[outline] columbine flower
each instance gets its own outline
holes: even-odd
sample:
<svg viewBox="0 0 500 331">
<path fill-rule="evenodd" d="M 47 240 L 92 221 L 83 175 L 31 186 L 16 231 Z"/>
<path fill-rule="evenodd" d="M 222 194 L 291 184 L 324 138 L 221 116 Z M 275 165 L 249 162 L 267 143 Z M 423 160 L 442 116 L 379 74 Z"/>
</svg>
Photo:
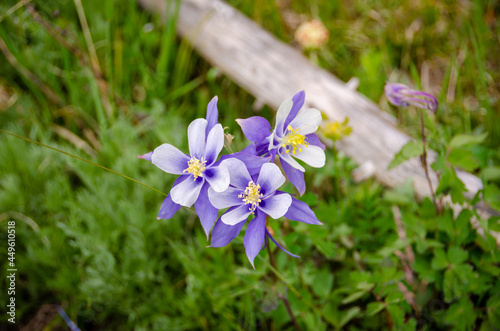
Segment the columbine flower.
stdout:
<svg viewBox="0 0 500 331">
<path fill-rule="evenodd" d="M 260 171 L 256 176 L 251 176 L 245 164 L 237 158 L 230 158 L 221 162 L 228 168 L 230 176 L 230 187 L 223 192 L 217 192 L 210 187 L 208 194 L 210 201 L 215 208 L 222 209 L 229 208 L 219 219 L 213 229 L 212 234 L 211 247 L 221 247 L 226 245 L 239 234 L 245 222 L 250 215 L 254 215 L 247 228 L 244 239 L 244 244 L 247 256 L 253 267 L 255 258 L 261 249 L 264 240 L 268 237 L 287 253 L 293 256 L 298 257 L 283 249 L 274 239 L 266 228 L 266 219 L 268 215 L 274 219 L 285 216 L 293 220 L 297 220 L 311 224 L 321 224 L 306 204 L 293 198 L 288 194 L 276 190 L 286 181 L 278 167 L 272 163 L 263 164 Z"/>
<path fill-rule="evenodd" d="M 247 152 L 252 152 L 258 155 L 270 156 L 278 155 L 281 160 L 281 164 L 288 178 L 291 182 L 298 190 L 301 195 L 305 192 L 305 185 L 303 173 L 306 170 L 294 159 L 296 158 L 313 167 L 322 167 L 325 163 L 324 145 L 319 140 L 315 132 L 322 120 L 321 114 L 317 109 L 311 108 L 299 112 L 304 102 L 305 94 L 302 90 L 292 98 L 284 101 L 279 108 L 276 117 L 276 126 L 272 134 L 269 122 L 263 118 L 257 116 L 246 119 L 238 119 L 237 121 L 247 138 L 254 143 L 245 150 Z"/>
<path fill-rule="evenodd" d="M 387 83 L 385 86 L 385 94 L 391 104 L 398 106 L 405 107 L 409 105 L 412 105 L 423 109 L 427 109 L 434 112 L 437 111 L 438 103 L 435 97 L 428 93 L 417 90 L 412 89 L 407 86 L 403 84 L 397 83 Z"/>
<path fill-rule="evenodd" d="M 218 124 L 217 97 L 214 97 L 207 107 L 207 119 L 200 118 L 193 121 L 188 128 L 188 138 L 190 155 L 185 154 L 175 147 L 169 144 L 164 144 L 158 147 L 152 152 L 139 156 L 139 157 L 150 161 L 159 168 L 168 173 L 180 175 L 174 184 L 170 192 L 163 202 L 158 217 L 162 219 L 170 219 L 178 211 L 181 206 L 191 207 L 193 203 L 208 239 L 208 234 L 217 217 L 217 209 L 210 204 L 208 197 L 208 190 L 210 186 L 216 192 L 227 190 L 229 183 L 229 174 L 226 167 L 216 160 L 224 145 L 224 132 L 222 126 Z"/>
<path fill-rule="evenodd" d="M 303 23 L 299 26 L 295 33 L 295 38 L 298 43 L 304 48 L 309 49 L 318 49 L 328 40 L 329 36 L 329 32 L 324 25 L 320 21 L 316 20 L 311 20 Z"/>
</svg>

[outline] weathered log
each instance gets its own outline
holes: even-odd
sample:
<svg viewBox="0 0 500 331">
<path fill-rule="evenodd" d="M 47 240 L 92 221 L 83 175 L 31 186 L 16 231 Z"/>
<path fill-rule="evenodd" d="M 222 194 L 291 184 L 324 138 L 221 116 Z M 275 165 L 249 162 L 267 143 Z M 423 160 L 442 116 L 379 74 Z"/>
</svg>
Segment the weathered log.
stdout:
<svg viewBox="0 0 500 331">
<path fill-rule="evenodd" d="M 411 138 L 395 126 L 396 121 L 394 117 L 380 110 L 377 105 L 355 90 L 351 89 L 329 72 L 316 66 L 295 49 L 279 40 L 234 8 L 219 0 L 182 0 L 178 20 L 178 32 L 191 43 L 205 59 L 261 101 L 276 109 L 284 99 L 289 98 L 301 89 L 306 91 L 306 106 L 317 108 L 329 116 L 333 120 L 341 121 L 348 117 L 353 130 L 351 135 L 345 138 L 338 144 L 338 148 L 361 165 L 370 162 L 375 166 L 374 176 L 385 185 L 393 187 L 412 178 L 416 194 L 420 198 L 431 195 L 429 186 L 419 159 L 412 159 L 391 170 L 386 169 L 394 156 Z M 482 181 L 470 173 L 458 170 L 458 175 L 468 189 L 468 197 L 474 196 L 482 187 Z M 166 15 L 168 1 L 158 0 L 137 0 L 146 10 Z M 437 175 L 430 169 L 430 176 L 435 189 L 437 186 Z M 428 164 L 432 163 L 437 154 L 431 150 L 428 154 Z"/>
</svg>

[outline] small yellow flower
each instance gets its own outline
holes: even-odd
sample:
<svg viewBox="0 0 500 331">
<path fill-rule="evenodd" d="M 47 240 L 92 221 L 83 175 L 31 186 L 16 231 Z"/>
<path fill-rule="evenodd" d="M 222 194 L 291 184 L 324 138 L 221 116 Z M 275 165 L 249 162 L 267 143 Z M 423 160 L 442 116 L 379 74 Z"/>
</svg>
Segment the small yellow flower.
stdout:
<svg viewBox="0 0 500 331">
<path fill-rule="evenodd" d="M 311 20 L 303 23 L 299 26 L 295 33 L 295 39 L 303 48 L 308 49 L 318 49 L 328 40 L 329 36 L 329 32 L 323 24 L 318 20 Z"/>
<path fill-rule="evenodd" d="M 325 137 L 335 141 L 337 140 L 341 140 L 342 138 L 351 135 L 352 129 L 348 124 L 349 120 L 347 116 L 343 122 L 337 121 L 330 121 L 325 123 L 321 126 L 321 130 L 324 136 Z"/>
</svg>

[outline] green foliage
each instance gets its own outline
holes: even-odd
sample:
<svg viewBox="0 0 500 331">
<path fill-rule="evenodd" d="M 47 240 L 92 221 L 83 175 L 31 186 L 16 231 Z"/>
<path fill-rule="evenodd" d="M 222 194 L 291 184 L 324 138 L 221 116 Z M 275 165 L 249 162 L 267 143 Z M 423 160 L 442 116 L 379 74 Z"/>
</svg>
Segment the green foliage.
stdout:
<svg viewBox="0 0 500 331">
<path fill-rule="evenodd" d="M 156 220 L 163 195 L 102 169 L 0 132 L 0 233 L 6 236 L 8 219 L 16 221 L 17 311 L 18 325 L 28 324 L 43 304 L 61 304 L 71 319 L 83 330 L 103 329 L 172 330 L 288 330 L 294 327 L 281 298 L 286 298 L 303 330 L 393 330 L 500 329 L 500 252 L 490 230 L 500 231 L 499 216 L 482 219 L 473 208 L 456 213 L 438 201 L 449 194 L 454 202 L 476 204 L 482 194 L 486 208 L 500 210 L 499 127 L 496 55 L 500 49 L 492 36 L 498 27 L 494 4 L 466 1 L 462 3 L 334 1 L 254 2 L 234 0 L 230 2 L 286 42 L 292 42 L 294 32 L 286 18 L 290 12 L 321 18 L 331 33 L 329 43 L 315 54 L 308 54 L 321 66 L 345 80 L 357 75 L 362 93 L 379 102 L 384 84 L 390 75 L 420 84 L 420 74 L 426 66 L 432 74 L 427 84 L 440 92 L 440 110 L 435 117 L 424 115 L 429 146 L 439 152 L 432 168 L 440 173 L 436 205 L 429 198 L 417 203 L 411 181 L 390 190 L 371 180 L 356 184 L 351 178 L 354 162 L 335 150 L 327 152 L 327 165 L 322 169 L 306 169 L 307 194 L 300 198 L 311 206 L 324 226 L 312 226 L 284 219 L 270 223 L 278 241 L 302 258 L 293 259 L 271 244 L 278 270 L 271 269 L 266 250 L 260 253 L 254 270 L 248 263 L 241 238 L 224 248 L 207 248 L 207 240 L 194 212 L 183 208 L 172 220 Z M 0 35 L 18 65 L 12 65 L 0 54 L 0 128 L 72 153 L 124 174 L 168 193 L 174 178 L 137 157 L 168 141 L 186 151 L 186 126 L 192 119 L 204 116 L 207 103 L 215 95 L 219 95 L 220 120 L 235 137 L 235 150 L 246 145 L 234 118 L 252 116 L 254 99 L 201 59 L 186 42 L 175 37 L 176 15 L 164 20 L 144 13 L 134 1 L 82 1 L 102 72 L 101 78 L 91 68 L 86 42 L 73 1 L 38 1 L 34 7 L 53 32 L 33 17 L 25 6 L 3 17 L 18 1 L 10 0 L 0 4 Z M 484 188 L 476 198 L 468 195 L 455 167 L 475 172 L 484 181 Z M 421 142 L 410 141 L 393 161 L 392 168 L 422 153 Z M 398 111 L 398 121 L 417 137 L 420 129 L 416 112 Z M 46 328 L 65 328 L 63 319 L 56 316 Z M 264 106 L 261 115 L 272 119 L 273 111 Z M 7 261 L 5 245 L 0 246 L 0 261 Z M 54 36 L 61 36 L 71 47 L 63 46 Z M 1 291 L 0 302 L 7 301 L 7 292 Z M 170 2 L 174 14 L 178 9 L 177 2 Z M 28 69 L 38 80 L 26 75 Z M 47 87 L 56 97 L 47 96 Z M 5 313 L 0 322 L 7 325 Z"/>
</svg>

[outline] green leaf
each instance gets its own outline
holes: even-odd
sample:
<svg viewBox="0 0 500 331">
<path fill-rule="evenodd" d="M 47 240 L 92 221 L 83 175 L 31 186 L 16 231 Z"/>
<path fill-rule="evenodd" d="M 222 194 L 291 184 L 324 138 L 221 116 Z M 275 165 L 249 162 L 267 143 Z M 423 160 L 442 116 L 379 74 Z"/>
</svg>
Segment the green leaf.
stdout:
<svg viewBox="0 0 500 331">
<path fill-rule="evenodd" d="M 477 135 L 459 134 L 453 137 L 449 144 L 450 148 L 455 148 L 469 145 L 474 144 L 479 144 L 483 142 L 487 136 L 488 134 L 486 133 L 482 133 L 484 134 Z"/>
<path fill-rule="evenodd" d="M 423 145 L 421 141 L 415 141 L 411 140 L 403 146 L 401 150 L 394 156 L 394 158 L 390 164 L 389 163 L 388 169 L 392 169 L 402 163 L 412 158 L 423 154 Z"/>
<path fill-rule="evenodd" d="M 351 320 L 357 316 L 361 313 L 361 309 L 360 308 L 356 306 L 357 307 L 353 307 L 348 310 L 344 312 L 344 311 L 341 312 L 342 316 L 339 326 L 339 328 L 342 328 L 344 326 Z"/>
<path fill-rule="evenodd" d="M 483 179 L 486 183 L 486 181 L 496 180 L 500 179 L 500 167 L 494 166 L 490 166 L 492 167 L 488 167 L 484 168 L 481 172 L 481 175 Z"/>
<path fill-rule="evenodd" d="M 347 304 L 355 301 L 360 298 L 365 294 L 368 292 L 364 290 L 363 291 L 359 291 L 352 294 L 343 299 L 341 303 L 343 304 Z"/>
<path fill-rule="evenodd" d="M 434 252 L 435 255 L 432 261 L 431 265 L 433 269 L 440 270 L 446 268 L 449 264 L 445 253 L 444 250 L 440 249 L 436 249 Z"/>
<path fill-rule="evenodd" d="M 378 313 L 386 308 L 387 306 L 385 302 L 372 302 L 367 305 L 366 315 L 368 316 L 372 316 Z"/>
<path fill-rule="evenodd" d="M 333 274 L 332 274 L 326 269 L 321 269 L 317 274 L 315 278 L 314 282 L 312 286 L 312 289 L 315 294 L 322 298 L 327 296 L 327 294 L 331 292 L 333 286 L 334 278 Z"/>
<path fill-rule="evenodd" d="M 448 162 L 452 165 L 463 169 L 467 171 L 472 171 L 478 168 L 479 164 L 476 158 L 473 153 L 469 150 L 461 149 L 453 149 L 448 156 Z"/>
<path fill-rule="evenodd" d="M 448 251 L 448 261 L 453 264 L 457 265 L 462 263 L 466 261 L 468 257 L 468 252 L 464 250 L 459 247 L 453 246 L 455 247 L 450 247 Z"/>
</svg>

